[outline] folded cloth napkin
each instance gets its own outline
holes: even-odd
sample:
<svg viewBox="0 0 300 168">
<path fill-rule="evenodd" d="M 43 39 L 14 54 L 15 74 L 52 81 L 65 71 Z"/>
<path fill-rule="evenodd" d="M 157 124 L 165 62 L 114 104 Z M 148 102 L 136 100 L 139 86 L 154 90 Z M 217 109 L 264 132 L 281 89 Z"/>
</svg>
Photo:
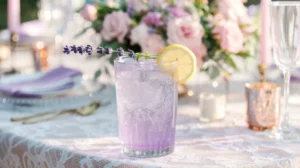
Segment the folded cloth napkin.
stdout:
<svg viewBox="0 0 300 168">
<path fill-rule="evenodd" d="M 292 73 L 291 76 L 291 82 L 296 82 L 296 83 L 300 82 L 300 69 L 298 69 Z"/>
<path fill-rule="evenodd" d="M 46 73 L 44 73 L 34 78 L 31 78 L 23 80 L 19 80 L 15 82 L 10 82 L 6 83 L 4 82 L 0 83 L 0 92 L 2 92 L 8 95 L 16 97 L 41 97 L 46 93 L 64 90 L 72 88 L 78 81 L 79 78 L 81 78 L 82 73 L 76 70 L 68 68 L 62 67 L 58 67 Z"/>
</svg>

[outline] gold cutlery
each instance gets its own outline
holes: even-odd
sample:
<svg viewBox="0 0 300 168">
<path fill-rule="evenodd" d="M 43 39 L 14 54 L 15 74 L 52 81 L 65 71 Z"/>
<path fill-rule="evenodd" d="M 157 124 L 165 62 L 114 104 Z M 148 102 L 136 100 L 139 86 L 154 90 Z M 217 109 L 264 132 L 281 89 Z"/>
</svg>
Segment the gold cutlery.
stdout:
<svg viewBox="0 0 300 168">
<path fill-rule="evenodd" d="M 37 123 L 51 120 L 56 118 L 62 115 L 67 114 L 76 114 L 82 116 L 87 116 L 92 114 L 101 106 L 108 104 L 109 103 L 103 104 L 97 102 L 93 102 L 95 103 L 92 103 L 79 109 L 64 110 L 59 112 L 49 112 L 41 113 L 25 117 L 15 118 L 11 118 L 11 121 L 14 122 L 23 121 L 22 124 L 33 124 Z"/>
</svg>

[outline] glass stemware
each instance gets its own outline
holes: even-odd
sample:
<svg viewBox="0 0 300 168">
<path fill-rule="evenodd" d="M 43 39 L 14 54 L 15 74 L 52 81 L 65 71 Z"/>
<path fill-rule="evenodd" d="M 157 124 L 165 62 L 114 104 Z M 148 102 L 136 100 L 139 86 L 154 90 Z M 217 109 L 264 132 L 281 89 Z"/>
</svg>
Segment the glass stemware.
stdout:
<svg viewBox="0 0 300 168">
<path fill-rule="evenodd" d="M 55 46 L 55 55 L 59 56 L 59 64 L 63 63 L 62 62 L 61 58 L 62 52 L 61 54 L 62 44 L 62 37 L 66 30 L 69 22 L 71 19 L 73 12 L 72 4 L 72 0 L 41 0 L 40 5 L 39 18 L 44 21 L 49 25 L 50 31 L 54 34 Z"/>
<path fill-rule="evenodd" d="M 273 45 L 273 54 L 275 62 L 279 69 L 283 72 L 284 78 L 284 97 L 283 104 L 280 116 L 280 121 L 278 129 L 269 136 L 271 136 L 277 139 L 300 139 L 300 132 L 296 129 L 289 125 L 289 111 L 288 107 L 289 97 L 289 89 L 290 83 L 291 71 L 299 67 L 300 57 L 300 39 L 300 2 L 294 1 L 275 1 L 271 3 L 271 10 L 272 14 L 271 23 L 271 34 Z"/>
</svg>

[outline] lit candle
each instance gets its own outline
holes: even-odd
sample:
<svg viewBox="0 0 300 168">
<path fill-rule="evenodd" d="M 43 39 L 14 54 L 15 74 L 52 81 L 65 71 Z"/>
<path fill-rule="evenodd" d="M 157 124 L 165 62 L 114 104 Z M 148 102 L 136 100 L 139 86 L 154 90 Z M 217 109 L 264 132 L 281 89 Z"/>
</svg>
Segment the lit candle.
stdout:
<svg viewBox="0 0 300 168">
<path fill-rule="evenodd" d="M 8 25 L 8 30 L 9 28 L 10 32 L 14 33 L 18 33 L 20 25 L 20 0 L 8 0 L 8 17 L 7 21 Z"/>
<path fill-rule="evenodd" d="M 212 121 L 221 120 L 225 118 L 226 110 L 226 95 L 224 94 L 205 93 L 204 93 L 203 93 L 199 95 L 200 111 L 200 118 L 198 118 L 202 121 Z"/>
<path fill-rule="evenodd" d="M 260 7 L 260 43 L 259 62 L 260 64 L 264 64 L 266 65 L 270 63 L 270 56 L 271 58 L 270 49 L 270 40 L 269 42 L 270 36 L 270 10 L 269 8 L 270 0 L 261 0 Z"/>
<path fill-rule="evenodd" d="M 7 57 L 8 59 L 11 54 L 11 51 L 9 46 L 0 46 L 0 62 L 3 60 L 7 59 Z"/>
<path fill-rule="evenodd" d="M 47 52 L 47 47 L 46 47 L 44 42 L 40 41 L 39 41 L 34 44 L 32 49 L 33 55 L 34 66 L 36 71 L 46 70 L 48 68 L 47 55 L 48 55 Z"/>
</svg>

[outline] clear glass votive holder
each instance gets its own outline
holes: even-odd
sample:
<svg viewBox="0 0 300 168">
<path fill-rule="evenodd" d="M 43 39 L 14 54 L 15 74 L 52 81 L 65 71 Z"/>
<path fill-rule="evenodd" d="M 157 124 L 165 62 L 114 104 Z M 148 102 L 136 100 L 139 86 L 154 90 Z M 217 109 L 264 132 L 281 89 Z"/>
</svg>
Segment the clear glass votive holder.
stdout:
<svg viewBox="0 0 300 168">
<path fill-rule="evenodd" d="M 203 88 L 203 92 L 199 94 L 199 105 L 200 111 L 199 120 L 203 122 L 208 122 L 219 121 L 224 119 L 226 115 L 226 111 L 228 94 L 228 83 L 223 76 L 222 76 L 200 87 Z"/>
<path fill-rule="evenodd" d="M 126 155 L 134 157 L 156 157 L 166 155 L 174 151 L 175 136 L 176 118 L 178 93 L 177 92 L 177 84 L 171 76 L 161 71 L 157 65 L 156 60 L 152 59 L 137 61 L 127 56 L 121 56 L 114 61 L 117 106 L 118 118 L 119 136 L 122 148 L 122 152 Z"/>
<path fill-rule="evenodd" d="M 209 122 L 222 120 L 225 118 L 226 112 L 226 96 L 225 94 L 215 93 L 201 93 L 199 96 L 200 113 L 199 120 L 205 122 Z"/>
<path fill-rule="evenodd" d="M 247 118 L 248 126 L 250 129 L 259 131 L 262 130 L 270 130 L 275 128 L 278 126 L 280 117 L 280 103 L 281 89 L 279 85 L 272 83 L 263 82 L 261 83 L 257 83 L 249 84 L 249 83 L 245 85 L 247 110 Z"/>
</svg>

